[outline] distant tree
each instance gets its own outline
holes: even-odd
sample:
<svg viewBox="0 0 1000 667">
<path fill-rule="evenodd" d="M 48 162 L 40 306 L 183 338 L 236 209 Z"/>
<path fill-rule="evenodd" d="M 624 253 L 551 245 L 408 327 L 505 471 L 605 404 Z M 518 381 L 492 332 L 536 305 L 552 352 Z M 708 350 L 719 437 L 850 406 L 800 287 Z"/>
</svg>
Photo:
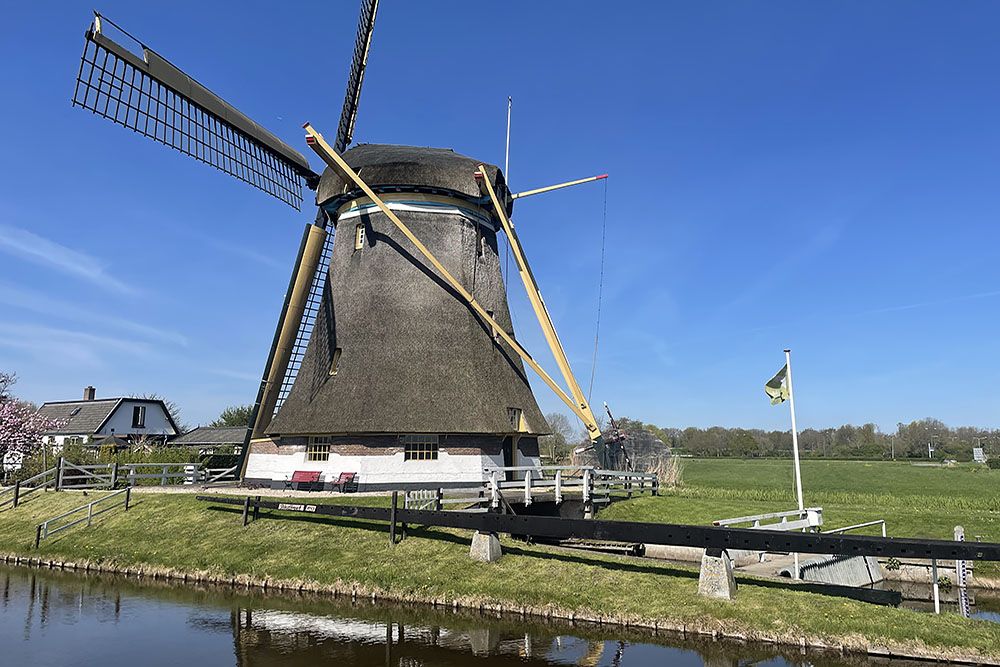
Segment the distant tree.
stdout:
<svg viewBox="0 0 1000 667">
<path fill-rule="evenodd" d="M 34 405 L 16 398 L 10 393 L 10 388 L 16 381 L 16 376 L 12 373 L 0 373 L 0 464 L 19 463 L 22 457 L 29 456 L 41 447 L 44 433 L 58 426 L 59 422 L 42 417 Z"/>
<path fill-rule="evenodd" d="M 227 407 L 221 412 L 219 417 L 210 424 L 211 427 L 247 427 L 252 410 L 252 405 L 237 405 Z"/>
<path fill-rule="evenodd" d="M 17 379 L 16 374 L 12 372 L 0 371 L 0 401 L 10 398 L 10 387 L 14 385 Z"/>
<path fill-rule="evenodd" d="M 175 402 L 154 393 L 149 394 L 133 395 L 130 398 L 137 398 L 149 400 L 158 400 L 162 401 L 168 413 L 181 432 L 188 431 L 187 425 L 183 422 L 179 407 Z"/>
</svg>

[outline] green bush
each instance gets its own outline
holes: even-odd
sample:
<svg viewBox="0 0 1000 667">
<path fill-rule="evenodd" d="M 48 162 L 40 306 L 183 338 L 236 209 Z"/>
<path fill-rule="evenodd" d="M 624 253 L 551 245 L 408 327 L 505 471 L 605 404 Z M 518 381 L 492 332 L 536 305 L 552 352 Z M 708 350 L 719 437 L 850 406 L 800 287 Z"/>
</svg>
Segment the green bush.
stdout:
<svg viewBox="0 0 1000 667">
<path fill-rule="evenodd" d="M 992 458 L 987 461 L 988 468 L 993 469 L 1000 469 L 1000 458 Z"/>
</svg>

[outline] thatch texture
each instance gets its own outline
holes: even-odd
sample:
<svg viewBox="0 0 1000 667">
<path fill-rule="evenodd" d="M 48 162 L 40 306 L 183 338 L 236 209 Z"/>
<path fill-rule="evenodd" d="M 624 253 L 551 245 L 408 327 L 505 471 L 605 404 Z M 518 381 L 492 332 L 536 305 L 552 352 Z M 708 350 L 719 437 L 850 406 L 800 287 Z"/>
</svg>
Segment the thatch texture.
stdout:
<svg viewBox="0 0 1000 667">
<path fill-rule="evenodd" d="M 434 433 L 501 434 L 513 432 L 507 408 L 522 409 L 529 433 L 542 434 L 548 429 L 531 391 L 521 360 L 467 307 L 387 217 L 378 211 L 336 222 L 338 226 L 324 298 L 303 363 L 287 400 L 265 431 L 272 435 L 394 433 Z M 399 216 L 447 268 L 508 331 L 512 329 L 493 227 L 477 224 L 462 213 L 400 211 Z M 477 162 L 449 151 L 395 146 L 362 146 L 345 153 L 345 158 L 370 184 L 399 186 L 403 192 L 432 187 L 447 188 L 458 204 L 469 205 L 479 198 L 473 175 Z M 321 200 L 344 193 L 343 182 L 328 172 L 319 191 Z M 365 225 L 364 248 L 355 250 L 355 225 Z M 336 349 L 341 350 L 334 375 L 330 373 Z M 502 183 L 502 174 L 491 166 L 492 178 Z"/>
</svg>

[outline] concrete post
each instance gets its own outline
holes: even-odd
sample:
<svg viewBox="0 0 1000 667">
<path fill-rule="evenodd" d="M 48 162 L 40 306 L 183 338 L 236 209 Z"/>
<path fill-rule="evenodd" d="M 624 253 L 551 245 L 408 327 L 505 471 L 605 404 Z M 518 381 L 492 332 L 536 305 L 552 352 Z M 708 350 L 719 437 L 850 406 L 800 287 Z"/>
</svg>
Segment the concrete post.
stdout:
<svg viewBox="0 0 1000 667">
<path fill-rule="evenodd" d="M 734 598 L 737 590 L 737 586 L 733 572 L 732 563 L 726 552 L 716 549 L 706 549 L 702 559 L 698 588 L 698 594 L 702 596 L 730 600 Z"/>
<path fill-rule="evenodd" d="M 476 531 L 473 535 L 470 551 L 470 557 L 475 560 L 482 562 L 495 562 L 501 557 L 502 552 L 498 536 L 494 533 L 484 533 Z"/>
</svg>

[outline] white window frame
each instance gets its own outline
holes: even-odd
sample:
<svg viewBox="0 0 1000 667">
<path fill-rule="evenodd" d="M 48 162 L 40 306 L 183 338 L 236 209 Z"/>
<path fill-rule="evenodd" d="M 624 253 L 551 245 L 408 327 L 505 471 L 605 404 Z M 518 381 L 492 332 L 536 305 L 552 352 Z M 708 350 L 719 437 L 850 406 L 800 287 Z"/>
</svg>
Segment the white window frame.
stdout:
<svg viewBox="0 0 1000 667">
<path fill-rule="evenodd" d="M 324 462 L 329 461 L 331 452 L 331 436 L 313 436 L 309 438 L 306 451 L 306 462 Z"/>
<path fill-rule="evenodd" d="M 424 461 L 439 460 L 440 437 L 435 434 L 412 434 L 401 436 L 404 453 L 404 461 Z"/>
<path fill-rule="evenodd" d="M 365 241 L 366 234 L 365 225 L 364 223 L 357 223 L 355 230 L 355 236 L 354 247 L 355 251 L 363 249 Z"/>
<path fill-rule="evenodd" d="M 132 424 L 132 428 L 145 428 L 146 406 L 144 405 L 133 405 Z"/>
</svg>

